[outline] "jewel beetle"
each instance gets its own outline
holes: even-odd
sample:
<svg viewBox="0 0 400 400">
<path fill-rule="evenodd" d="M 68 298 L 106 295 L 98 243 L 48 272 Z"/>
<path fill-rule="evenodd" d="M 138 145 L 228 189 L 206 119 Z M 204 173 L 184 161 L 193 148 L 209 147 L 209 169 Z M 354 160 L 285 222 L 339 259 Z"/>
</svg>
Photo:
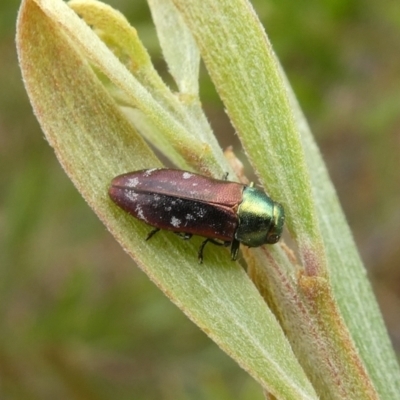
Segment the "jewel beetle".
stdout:
<svg viewBox="0 0 400 400">
<path fill-rule="evenodd" d="M 225 180 L 217 180 L 193 173 L 174 169 L 147 169 L 119 175 L 112 180 L 109 190 L 109 195 L 113 202 L 130 214 L 156 228 L 148 234 L 147 240 L 155 233 L 162 229 L 174 232 L 189 240 L 192 235 L 198 235 L 206 238 L 202 243 L 198 252 L 198 260 L 202 263 L 204 246 L 209 242 L 219 245 L 231 246 L 231 260 L 236 260 L 238 255 L 240 243 L 249 247 L 256 247 L 266 244 L 275 244 L 280 238 L 284 223 L 285 215 L 282 205 L 274 201 L 261 190 L 255 187 L 253 183 L 246 185 Z"/>
</svg>

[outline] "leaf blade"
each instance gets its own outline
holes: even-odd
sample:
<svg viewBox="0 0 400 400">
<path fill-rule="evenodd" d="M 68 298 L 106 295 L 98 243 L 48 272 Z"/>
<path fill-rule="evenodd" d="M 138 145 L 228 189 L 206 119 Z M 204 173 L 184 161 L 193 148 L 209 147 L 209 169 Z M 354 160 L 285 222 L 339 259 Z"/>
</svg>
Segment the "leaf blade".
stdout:
<svg viewBox="0 0 400 400">
<path fill-rule="evenodd" d="M 267 389 L 278 397 L 289 399 L 315 399 L 316 395 L 298 363 L 278 323 L 242 269 L 228 260 L 227 254 L 219 249 L 207 252 L 207 266 L 198 266 L 195 255 L 195 245 L 183 241 L 171 234 L 155 237 L 150 243 L 143 240 L 147 227 L 126 215 L 110 202 L 107 195 L 107 188 L 112 177 L 127 168 L 139 169 L 160 164 L 147 146 L 127 122 L 114 101 L 102 86 L 85 59 L 55 21 L 47 17 L 40 7 L 41 3 L 24 0 L 19 17 L 17 39 L 20 63 L 27 89 L 36 114 L 50 143 L 54 147 L 57 156 L 69 176 L 84 197 L 126 250 L 165 293 L 222 348 Z"/>
<path fill-rule="evenodd" d="M 330 269 L 334 273 L 333 286 L 352 335 L 358 345 L 356 349 L 340 315 L 329 322 L 330 312 L 333 316 L 338 310 L 335 304 L 324 315 L 326 321 L 319 320 L 318 308 L 314 316 L 321 333 L 326 336 L 320 338 L 324 345 L 335 352 L 326 354 L 342 356 L 361 375 L 353 376 L 337 365 L 344 379 L 347 393 L 353 393 L 354 388 L 368 398 L 377 398 L 375 387 L 389 398 L 399 392 L 397 366 L 385 330 L 356 251 L 346 226 L 346 240 L 341 241 L 341 246 L 353 246 L 351 260 L 339 256 L 337 247 L 334 252 L 328 242 L 334 242 L 345 223 L 329 180 L 315 146 L 305 139 L 292 110 L 290 95 L 280 72 L 280 67 L 271 47 L 248 2 L 244 1 L 205 1 L 201 2 L 173 0 L 195 36 L 208 69 L 256 170 L 274 198 L 283 202 L 287 211 L 289 228 L 298 245 L 302 263 L 301 276 L 296 275 L 296 264 L 290 270 L 290 264 L 284 273 L 273 265 L 276 260 L 290 258 L 278 248 L 272 249 L 271 268 L 262 272 L 268 289 L 274 284 L 281 300 L 285 302 L 285 284 L 292 289 L 294 309 L 278 309 L 278 315 L 287 315 L 293 312 L 293 320 L 288 319 L 288 324 L 293 330 L 293 341 L 299 343 L 296 331 L 301 332 L 303 326 L 292 323 L 296 318 L 296 297 L 303 296 L 304 302 L 311 311 L 315 301 L 322 300 L 312 291 L 320 288 L 327 300 L 332 301 L 332 292 L 325 289 L 325 282 L 329 283 L 328 260 Z M 364 308 L 362 299 L 357 299 L 359 309 L 351 308 L 354 285 L 363 285 L 363 298 L 369 298 L 370 310 Z M 347 287 L 340 279 L 340 274 L 336 268 L 338 262 L 343 262 L 343 269 L 354 268 L 358 272 L 344 274 L 354 281 Z M 379 334 L 364 343 L 362 337 L 372 327 L 366 315 L 373 317 Z M 396 372 L 392 375 L 379 352 L 379 338 L 383 336 L 385 354 Z M 361 331 L 351 322 L 352 312 L 365 312 Z M 339 215 L 339 221 L 330 226 L 325 214 L 334 202 L 335 215 Z M 373 343 L 380 362 L 379 368 L 374 365 L 366 343 Z M 303 358 L 310 365 L 309 374 L 323 378 L 322 369 Z M 262 248 L 251 251 L 260 266 L 265 256 Z M 329 323 L 335 325 L 335 331 L 342 335 L 342 343 L 339 347 L 335 337 L 329 329 Z M 335 368 L 330 368 L 330 359 L 320 360 L 321 365 L 331 371 L 332 383 L 335 378 Z M 315 187 L 321 179 L 328 180 L 328 185 L 316 191 Z M 313 355 L 313 342 L 309 336 L 309 350 Z M 337 227 L 335 235 L 326 231 L 333 226 Z M 381 369 L 386 370 L 386 380 L 380 380 L 383 376 Z M 273 270 L 275 281 L 267 276 Z M 335 388 L 331 385 L 331 395 L 335 396 Z M 362 360 L 357 352 L 362 349 L 363 353 Z M 384 388 L 391 381 L 391 389 Z M 351 356 L 345 352 L 346 347 L 351 352 Z M 374 381 L 368 381 L 368 372 Z M 324 196 L 320 196 L 324 190 L 328 190 Z M 304 146 L 307 152 L 302 155 Z M 259 143 L 266 143 L 265 148 Z"/>
</svg>

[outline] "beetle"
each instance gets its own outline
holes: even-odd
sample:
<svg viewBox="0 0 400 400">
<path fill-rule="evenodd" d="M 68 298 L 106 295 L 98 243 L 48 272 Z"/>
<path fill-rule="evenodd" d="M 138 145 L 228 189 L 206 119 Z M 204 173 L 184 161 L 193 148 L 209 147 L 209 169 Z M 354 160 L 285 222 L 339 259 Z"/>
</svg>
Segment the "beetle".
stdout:
<svg viewBox="0 0 400 400">
<path fill-rule="evenodd" d="M 189 239 L 195 234 L 206 238 L 202 243 L 198 252 L 198 260 L 202 264 L 204 247 L 209 242 L 219 245 L 230 246 L 231 260 L 237 260 L 240 244 L 250 247 L 256 247 L 266 244 L 274 244 L 280 239 L 285 219 L 285 214 L 282 205 L 274 201 L 261 190 L 255 187 L 253 183 L 249 185 L 223 180 L 212 179 L 201 175 L 185 171 L 173 169 L 146 169 L 119 175 L 112 180 L 109 190 L 109 196 L 118 206 L 136 218 L 145 222 L 155 228 L 148 236 L 146 240 L 150 239 L 155 233 L 162 229 L 175 232 L 185 239 Z"/>
</svg>

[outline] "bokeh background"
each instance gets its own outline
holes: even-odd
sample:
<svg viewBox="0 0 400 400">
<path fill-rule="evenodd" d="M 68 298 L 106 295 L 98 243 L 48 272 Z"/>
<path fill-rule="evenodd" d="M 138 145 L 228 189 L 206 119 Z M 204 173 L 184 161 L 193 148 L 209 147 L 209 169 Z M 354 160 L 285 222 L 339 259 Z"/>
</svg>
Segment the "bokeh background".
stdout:
<svg viewBox="0 0 400 400">
<path fill-rule="evenodd" d="M 81 198 L 58 164 L 32 113 L 18 67 L 14 42 L 16 17 L 19 4 L 18 0 L 2 0 L 0 4 L 0 399 L 220 399 L 264 399 L 257 384 L 170 303 L 124 253 Z M 369 275 L 396 351 L 400 350 L 400 8 L 394 0 L 310 0 L 306 2 L 258 0 L 253 3 L 262 20 L 302 105 L 326 161 Z M 138 30 L 158 69 L 167 75 L 145 0 L 109 0 L 110 4 L 121 10 Z M 233 144 L 238 155 L 243 157 L 240 146 L 204 69 L 201 75 L 202 100 L 208 116 L 223 147 Z"/>
</svg>

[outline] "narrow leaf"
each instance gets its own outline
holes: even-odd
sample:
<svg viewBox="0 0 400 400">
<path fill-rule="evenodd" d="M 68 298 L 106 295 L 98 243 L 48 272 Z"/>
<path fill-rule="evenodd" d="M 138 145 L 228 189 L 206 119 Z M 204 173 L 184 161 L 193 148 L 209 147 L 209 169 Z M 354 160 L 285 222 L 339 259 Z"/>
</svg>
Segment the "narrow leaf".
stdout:
<svg viewBox="0 0 400 400">
<path fill-rule="evenodd" d="M 159 39 L 163 50 L 164 57 L 169 67 L 171 73 L 179 89 L 179 93 L 184 93 L 190 95 L 198 95 L 198 79 L 200 60 L 200 55 L 191 33 L 186 26 L 181 16 L 176 10 L 172 2 L 168 0 L 150 0 L 149 3 L 155 25 L 156 25 Z"/>
<path fill-rule="evenodd" d="M 302 122 L 295 114 L 284 78 L 269 42 L 249 3 L 245 1 L 207 0 L 200 2 L 193 0 L 173 0 L 178 10 L 182 13 L 200 48 L 202 56 L 253 165 L 271 194 L 285 205 L 289 229 L 298 246 L 301 262 L 300 268 L 293 253 L 284 247 L 275 247 L 268 252 L 264 248 L 246 252 L 247 260 L 258 267 L 252 269 L 253 278 L 285 327 L 299 358 L 319 393 L 330 398 L 377 398 L 376 387 L 380 395 L 392 399 L 395 392 L 399 393 L 398 368 L 369 286 L 347 227 L 343 230 L 345 223 L 328 177 L 314 143 L 302 131 Z M 344 275 L 350 278 L 340 281 L 340 271 L 354 269 Z M 328 263 L 333 274 L 334 292 L 327 269 Z M 368 344 L 373 344 L 374 356 L 368 354 Z M 382 336 L 383 357 L 379 352 L 379 341 Z M 267 258 L 269 262 L 268 269 L 261 269 Z M 379 366 L 373 365 L 375 358 L 380 361 Z M 362 344 L 364 334 L 370 337 Z M 334 293 L 341 305 L 338 309 Z M 391 361 L 384 365 L 386 355 Z M 395 379 L 390 371 L 394 368 Z M 337 241 L 343 232 L 343 239 Z M 361 316 L 354 319 L 354 313 Z"/>
<path fill-rule="evenodd" d="M 17 43 L 20 63 L 26 87 L 36 115 L 59 160 L 77 188 L 125 249 L 160 288 L 173 301 L 219 345 L 268 390 L 279 399 L 316 399 L 315 393 L 293 353 L 279 325 L 250 280 L 240 266 L 231 262 L 223 249 L 206 249 L 207 262 L 203 265 L 197 264 L 196 249 L 199 242 L 191 243 L 181 240 L 175 235 L 167 233 L 155 237 L 149 242 L 144 241 L 148 227 L 126 215 L 108 199 L 107 191 L 111 178 L 121 172 L 160 165 L 144 142 L 137 134 L 92 70 L 88 60 L 93 60 L 93 48 L 76 45 L 76 39 L 71 37 L 72 32 L 63 28 L 69 24 L 63 20 L 73 18 L 73 24 L 84 23 L 64 10 L 65 4 L 61 1 L 42 1 L 25 0 L 22 4 L 18 21 Z M 117 74 L 120 68 L 111 57 L 112 70 L 117 76 L 113 78 L 121 81 L 127 72 L 122 72 L 122 77 Z M 104 53 L 97 56 L 98 63 L 106 66 L 108 56 L 100 46 L 96 45 Z M 49 12 L 49 7 L 57 3 L 59 13 Z"/>
</svg>

